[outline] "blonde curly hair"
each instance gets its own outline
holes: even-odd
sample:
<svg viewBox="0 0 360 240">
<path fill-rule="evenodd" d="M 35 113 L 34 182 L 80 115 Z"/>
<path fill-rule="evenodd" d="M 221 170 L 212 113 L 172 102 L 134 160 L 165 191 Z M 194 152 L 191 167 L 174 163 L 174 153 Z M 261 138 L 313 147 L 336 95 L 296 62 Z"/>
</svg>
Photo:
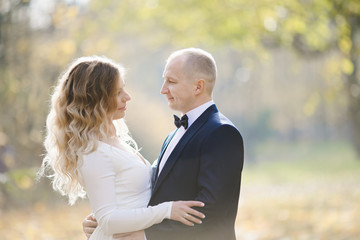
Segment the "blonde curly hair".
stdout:
<svg viewBox="0 0 360 240">
<path fill-rule="evenodd" d="M 52 186 L 54 190 L 58 191 L 63 195 L 67 195 L 69 199 L 69 203 L 73 205 L 79 196 L 82 198 L 86 195 L 80 180 L 79 169 L 81 165 L 81 154 L 93 152 L 97 147 L 97 141 L 109 139 L 109 132 L 116 132 L 121 141 L 125 142 L 137 150 L 137 146 L 134 140 L 130 137 L 129 132 L 124 120 L 116 120 L 117 124 L 109 118 L 115 111 L 117 107 L 116 102 L 116 85 L 119 78 L 123 79 L 125 70 L 122 66 L 105 57 L 91 56 L 93 57 L 83 57 L 75 60 L 64 74 L 59 79 L 56 87 L 51 99 L 51 106 L 46 123 L 46 137 L 44 143 L 46 153 L 41 167 L 39 172 L 39 176 L 48 176 L 52 181 Z"/>
</svg>

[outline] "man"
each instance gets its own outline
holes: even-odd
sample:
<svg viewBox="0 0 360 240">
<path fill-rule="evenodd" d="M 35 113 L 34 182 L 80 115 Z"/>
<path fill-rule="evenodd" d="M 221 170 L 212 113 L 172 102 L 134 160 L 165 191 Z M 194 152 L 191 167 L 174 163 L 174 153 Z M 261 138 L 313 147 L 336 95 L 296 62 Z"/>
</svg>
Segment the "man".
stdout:
<svg viewBox="0 0 360 240">
<path fill-rule="evenodd" d="M 166 96 L 170 108 L 183 114 L 182 119 L 176 118 L 175 123 L 178 128 L 167 137 L 162 147 L 158 160 L 154 166 L 153 190 L 149 205 L 153 206 L 165 201 L 186 200 L 197 200 L 205 203 L 205 207 L 198 210 L 204 213 L 206 217 L 202 224 L 190 227 L 171 220 L 166 220 L 147 229 L 146 234 L 148 240 L 165 240 L 169 239 L 176 240 L 218 240 L 222 239 L 231 240 L 236 240 L 234 226 L 237 212 L 244 152 L 241 134 L 231 122 L 218 111 L 212 99 L 212 93 L 216 78 L 216 63 L 210 54 L 200 49 L 190 48 L 177 51 L 169 56 L 163 75 L 164 82 L 160 93 Z M 84 229 L 89 225 L 87 220 L 83 222 Z"/>
</svg>

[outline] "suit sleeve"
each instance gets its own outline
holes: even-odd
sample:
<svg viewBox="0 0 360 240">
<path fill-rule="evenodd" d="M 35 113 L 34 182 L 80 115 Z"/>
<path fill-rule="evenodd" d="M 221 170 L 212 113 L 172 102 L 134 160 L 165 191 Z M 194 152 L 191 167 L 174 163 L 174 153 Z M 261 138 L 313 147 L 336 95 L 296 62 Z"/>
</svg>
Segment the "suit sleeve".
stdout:
<svg viewBox="0 0 360 240">
<path fill-rule="evenodd" d="M 238 195 L 240 190 L 241 174 L 243 166 L 244 154 L 243 140 L 240 134 L 236 128 L 230 125 L 222 125 L 213 131 L 204 142 L 202 146 L 201 152 L 200 169 L 198 178 L 198 182 L 200 190 L 195 200 L 201 201 L 205 203 L 205 207 L 200 209 L 206 216 L 206 218 L 203 222 L 215 220 L 222 217 L 226 217 L 236 207 L 235 211 L 236 211 L 238 202 Z"/>
<path fill-rule="evenodd" d="M 99 225 L 107 235 L 111 235 L 117 233 L 122 233 L 131 232 L 147 228 L 154 224 L 159 223 L 166 218 L 170 218 L 172 202 L 166 202 L 155 206 L 132 209 L 119 209 L 117 206 L 115 186 L 115 177 L 117 173 L 114 168 L 112 157 L 101 151 L 97 151 L 89 155 L 83 156 L 84 163 L 80 170 L 82 177 L 89 199 L 90 203 Z"/>
</svg>

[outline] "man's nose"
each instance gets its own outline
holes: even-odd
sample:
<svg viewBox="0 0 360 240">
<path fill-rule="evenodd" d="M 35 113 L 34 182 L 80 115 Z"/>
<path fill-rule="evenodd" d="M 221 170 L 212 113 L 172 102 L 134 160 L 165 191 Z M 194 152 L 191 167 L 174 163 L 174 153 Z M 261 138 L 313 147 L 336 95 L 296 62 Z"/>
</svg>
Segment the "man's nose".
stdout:
<svg viewBox="0 0 360 240">
<path fill-rule="evenodd" d="M 165 83 L 164 83 L 161 88 L 160 91 L 161 94 L 167 94 L 168 93 L 168 89 Z"/>
</svg>

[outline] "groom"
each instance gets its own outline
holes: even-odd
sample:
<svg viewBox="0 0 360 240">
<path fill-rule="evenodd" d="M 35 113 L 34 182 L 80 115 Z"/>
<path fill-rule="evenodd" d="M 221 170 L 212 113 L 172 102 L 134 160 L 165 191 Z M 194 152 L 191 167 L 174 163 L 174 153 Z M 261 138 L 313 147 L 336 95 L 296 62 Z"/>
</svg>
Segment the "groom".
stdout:
<svg viewBox="0 0 360 240">
<path fill-rule="evenodd" d="M 200 49 L 190 48 L 174 52 L 169 57 L 163 74 L 164 80 L 160 93 L 166 96 L 170 109 L 183 113 L 181 119 L 176 117 L 175 122 L 177 129 L 168 135 L 162 147 L 158 160 L 154 165 L 153 190 L 149 205 L 153 206 L 165 201 L 188 200 L 197 200 L 205 203 L 205 207 L 199 209 L 206 217 L 201 224 L 190 227 L 178 222 L 167 220 L 146 229 L 146 236 L 148 240 L 218 240 L 222 239 L 231 240 L 236 240 L 234 226 L 237 213 L 244 153 L 242 136 L 234 125 L 224 116 L 219 112 L 212 99 L 212 93 L 216 78 L 216 64 L 211 54 Z M 84 220 L 84 230 L 87 224 Z"/>
</svg>

